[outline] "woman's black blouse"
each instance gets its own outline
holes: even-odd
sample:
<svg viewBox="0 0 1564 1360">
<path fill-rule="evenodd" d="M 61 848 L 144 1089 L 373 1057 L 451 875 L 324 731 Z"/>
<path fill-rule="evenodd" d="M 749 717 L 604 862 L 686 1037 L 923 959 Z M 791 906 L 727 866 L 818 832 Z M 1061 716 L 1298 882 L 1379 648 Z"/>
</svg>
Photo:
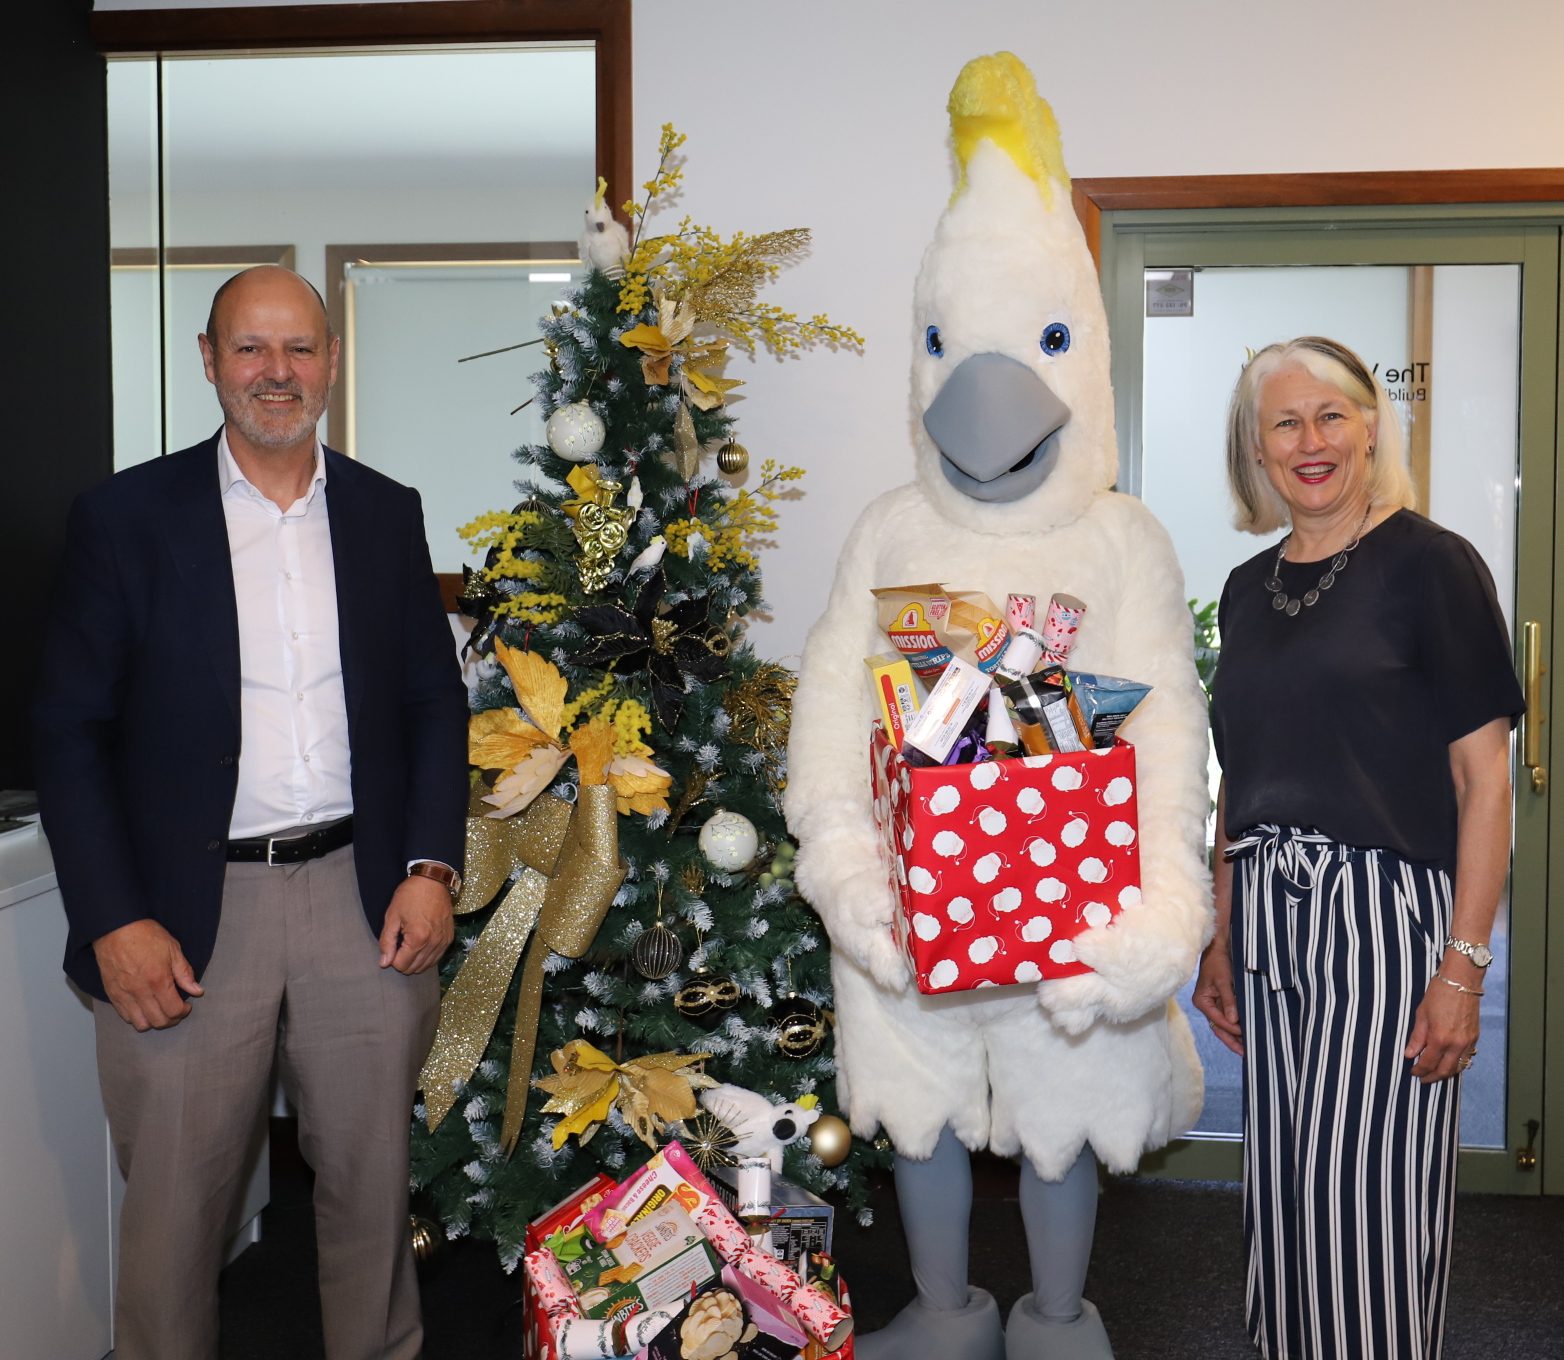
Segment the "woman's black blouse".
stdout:
<svg viewBox="0 0 1564 1360">
<path fill-rule="evenodd" d="M 1487 567 L 1466 539 L 1409 510 L 1400 510 L 1366 534 L 1329 590 L 1293 618 L 1274 608 L 1264 584 L 1276 561 L 1275 544 L 1231 572 L 1219 603 L 1220 657 L 1213 685 L 1212 728 L 1226 786 L 1225 827 L 1230 837 L 1263 823 L 1314 828 L 1349 846 L 1392 849 L 1407 859 L 1455 866 L 1456 804 L 1448 745 L 1499 716 L 1514 722 L 1524 710 L 1509 638 Z M 1296 598 L 1315 585 L 1329 562 L 1280 564 L 1285 593 Z"/>
</svg>

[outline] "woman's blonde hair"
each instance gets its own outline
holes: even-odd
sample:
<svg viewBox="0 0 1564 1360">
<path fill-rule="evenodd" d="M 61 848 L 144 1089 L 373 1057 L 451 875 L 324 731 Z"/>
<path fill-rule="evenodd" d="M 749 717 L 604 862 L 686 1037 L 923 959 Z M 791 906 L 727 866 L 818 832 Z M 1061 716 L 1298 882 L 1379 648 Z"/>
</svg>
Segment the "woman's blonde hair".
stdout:
<svg viewBox="0 0 1564 1360">
<path fill-rule="evenodd" d="M 1291 523 L 1287 507 L 1255 460 L 1260 447 L 1259 404 L 1264 381 L 1280 370 L 1297 367 L 1335 388 L 1360 408 L 1373 430 L 1367 488 L 1372 502 L 1410 509 L 1416 505 L 1415 489 L 1406 462 L 1400 423 L 1385 390 L 1354 351 L 1336 341 L 1318 336 L 1304 336 L 1266 346 L 1247 363 L 1233 392 L 1227 419 L 1226 457 L 1229 485 L 1236 507 L 1235 528 L 1258 534 L 1270 533 Z"/>
</svg>

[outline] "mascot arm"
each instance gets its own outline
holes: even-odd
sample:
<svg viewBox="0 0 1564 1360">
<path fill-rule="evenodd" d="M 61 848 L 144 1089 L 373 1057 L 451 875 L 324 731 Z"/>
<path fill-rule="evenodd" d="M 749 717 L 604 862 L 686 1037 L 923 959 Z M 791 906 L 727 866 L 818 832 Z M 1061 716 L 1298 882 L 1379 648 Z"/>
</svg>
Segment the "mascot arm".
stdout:
<svg viewBox="0 0 1564 1360">
<path fill-rule="evenodd" d="M 1076 939 L 1079 958 L 1094 970 L 1091 974 L 1041 984 L 1038 997 L 1057 1027 L 1077 1034 L 1098 1020 L 1124 1023 L 1161 1007 L 1193 973 L 1213 925 L 1204 831 L 1208 808 L 1206 703 L 1193 662 L 1193 629 L 1178 562 L 1164 528 L 1137 502 L 1115 497 L 1125 512 L 1120 525 L 1126 589 L 1118 613 L 1114 659 L 1118 674 L 1150 683 L 1154 688 L 1128 725 L 1126 735 L 1136 746 L 1142 896 L 1107 925 L 1088 930 Z"/>
<path fill-rule="evenodd" d="M 884 500 L 870 506 L 853 530 L 840 558 L 828 608 L 811 630 L 804 651 L 792 713 L 785 810 L 788 827 L 800 846 L 794 874 L 801 892 L 822 918 L 834 947 L 888 988 L 905 990 L 910 972 L 890 932 L 896 903 L 880 852 L 870 796 L 868 739 L 871 701 L 863 661 L 876 647 L 872 591 L 883 517 Z"/>
</svg>

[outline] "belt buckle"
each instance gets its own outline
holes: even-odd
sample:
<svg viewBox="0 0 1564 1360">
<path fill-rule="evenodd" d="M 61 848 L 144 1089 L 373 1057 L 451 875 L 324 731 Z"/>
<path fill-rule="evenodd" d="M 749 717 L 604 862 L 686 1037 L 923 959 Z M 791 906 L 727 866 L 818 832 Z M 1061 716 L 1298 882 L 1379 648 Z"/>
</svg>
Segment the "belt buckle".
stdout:
<svg viewBox="0 0 1564 1360">
<path fill-rule="evenodd" d="M 277 863 L 273 856 L 275 847 L 280 838 L 276 837 L 268 837 L 267 844 L 266 863 L 267 867 L 277 867 Z"/>
</svg>

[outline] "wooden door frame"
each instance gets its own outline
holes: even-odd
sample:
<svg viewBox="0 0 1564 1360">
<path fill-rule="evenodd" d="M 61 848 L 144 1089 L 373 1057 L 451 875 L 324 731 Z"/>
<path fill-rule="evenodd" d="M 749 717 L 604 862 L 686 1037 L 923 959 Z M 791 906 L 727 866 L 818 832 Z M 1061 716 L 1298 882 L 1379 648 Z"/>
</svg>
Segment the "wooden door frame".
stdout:
<svg viewBox="0 0 1564 1360">
<path fill-rule="evenodd" d="M 1564 204 L 1564 167 L 1431 171 L 1089 178 L 1075 179 L 1071 196 L 1094 260 L 1100 267 L 1103 212 L 1191 209 L 1311 208 L 1478 204 Z"/>
</svg>

